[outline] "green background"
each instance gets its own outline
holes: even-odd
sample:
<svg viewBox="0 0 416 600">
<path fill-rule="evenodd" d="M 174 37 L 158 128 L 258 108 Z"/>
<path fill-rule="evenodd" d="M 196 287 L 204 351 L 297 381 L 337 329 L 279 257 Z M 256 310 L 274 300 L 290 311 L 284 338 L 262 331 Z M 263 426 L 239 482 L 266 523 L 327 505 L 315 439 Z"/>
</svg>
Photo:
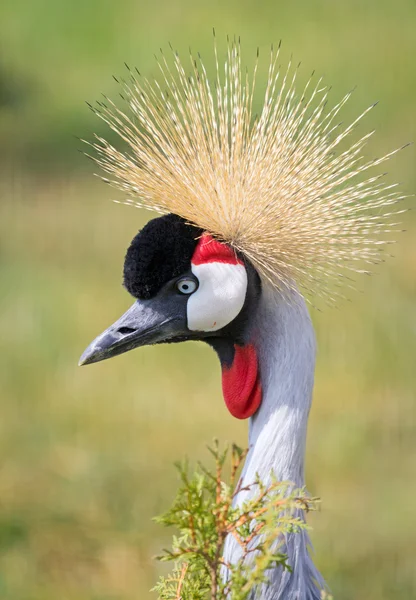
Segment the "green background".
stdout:
<svg viewBox="0 0 416 600">
<path fill-rule="evenodd" d="M 306 76 L 314 69 L 333 85 L 332 102 L 357 85 L 345 114 L 347 121 L 378 99 L 380 103 L 366 119 L 366 130 L 377 129 L 368 156 L 380 155 L 416 138 L 416 5 L 414 0 L 310 0 L 281 2 L 158 0 L 146 3 L 135 0 L 2 0 L 0 7 L 0 363 L 1 392 L 0 435 L 0 597 L 15 600 L 149 599 L 160 568 L 152 558 L 167 543 L 168 535 L 150 520 L 169 505 L 177 484 L 172 462 L 187 455 L 192 459 L 205 457 L 205 444 L 214 437 L 246 444 L 247 423 L 231 419 L 221 398 L 219 365 L 213 351 L 199 343 L 143 349 L 101 364 L 79 369 L 76 361 L 87 344 L 129 306 L 131 300 L 121 286 L 122 259 L 129 241 L 150 215 L 111 203 L 112 191 L 93 176 L 93 165 L 78 152 L 81 146 L 74 136 L 91 138 L 94 131 L 105 131 L 83 103 L 118 91 L 111 75 L 124 73 L 124 60 L 151 76 L 156 70 L 153 54 L 170 42 L 185 53 L 189 45 L 211 61 L 213 25 L 220 44 L 227 33 L 241 35 L 244 60 L 251 64 L 257 47 L 266 52 L 271 42 L 283 40 L 282 63 L 292 54 Z M 415 376 L 416 224 L 411 212 L 404 217 L 406 231 L 394 248 L 395 258 L 377 268 L 378 276 L 359 280 L 359 291 L 336 309 L 312 310 L 319 346 L 315 391 L 307 444 L 307 481 L 310 492 L 323 498 L 322 511 L 310 517 L 317 562 L 338 600 L 409 600 L 416 595 L 416 427 Z M 401 180 L 405 191 L 415 191 L 415 146 L 403 150 L 388 163 L 390 181 Z"/>
</svg>

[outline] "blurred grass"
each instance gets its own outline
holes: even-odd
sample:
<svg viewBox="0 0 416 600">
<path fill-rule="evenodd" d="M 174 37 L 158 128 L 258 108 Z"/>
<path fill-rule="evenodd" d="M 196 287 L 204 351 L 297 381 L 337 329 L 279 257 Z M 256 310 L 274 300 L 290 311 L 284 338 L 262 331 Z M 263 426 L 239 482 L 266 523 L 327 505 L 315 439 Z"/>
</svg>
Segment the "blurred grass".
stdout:
<svg viewBox="0 0 416 600">
<path fill-rule="evenodd" d="M 176 485 L 172 461 L 187 454 L 198 459 L 213 436 L 245 443 L 247 426 L 230 418 L 221 397 L 218 360 L 206 346 L 195 344 L 150 348 L 81 370 L 76 366 L 79 355 L 92 338 L 124 311 L 131 301 L 120 286 L 123 256 L 128 243 L 149 214 L 112 204 L 110 190 L 92 177 L 90 164 L 75 150 L 80 146 L 71 136 L 89 137 L 101 127 L 82 103 L 116 90 L 110 74 L 122 72 L 124 60 L 150 74 L 155 72 L 153 52 L 169 41 L 184 52 L 189 45 L 211 56 L 211 26 L 215 25 L 219 39 L 229 33 L 242 34 L 245 58 L 283 37 L 285 58 L 292 51 L 307 75 L 314 68 L 334 86 L 333 101 L 358 84 L 346 116 L 355 115 L 375 100 L 382 100 L 365 125 L 378 131 L 370 151 L 378 155 L 415 138 L 416 56 L 416 6 L 413 1 L 332 2 L 321 0 L 292 2 L 192 2 L 74 1 L 68 2 L 3 0 L 0 6 L 0 200 L 0 351 L 1 409 L 0 438 L 0 596 L 12 600 L 94 600 L 146 598 L 158 575 L 152 557 L 165 544 L 164 534 L 150 519 L 168 505 Z M 315 395 L 308 436 L 307 479 L 311 492 L 323 498 L 323 511 L 311 517 L 316 557 L 338 600 L 408 600 L 416 595 L 416 514 L 414 468 L 416 457 L 415 377 L 416 223 L 410 214 L 392 261 L 379 267 L 377 277 L 363 278 L 351 301 L 334 310 L 313 311 L 319 342 Z M 403 180 L 407 191 L 415 190 L 415 151 L 413 146 L 389 162 L 390 180 Z"/>
</svg>

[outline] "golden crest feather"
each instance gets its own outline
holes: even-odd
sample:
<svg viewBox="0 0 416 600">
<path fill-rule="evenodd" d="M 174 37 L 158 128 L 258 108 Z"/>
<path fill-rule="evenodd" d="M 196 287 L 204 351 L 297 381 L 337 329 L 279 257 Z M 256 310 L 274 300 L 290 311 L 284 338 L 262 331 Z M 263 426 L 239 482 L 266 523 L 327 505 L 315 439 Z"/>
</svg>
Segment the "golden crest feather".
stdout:
<svg viewBox="0 0 416 600">
<path fill-rule="evenodd" d="M 396 230 L 395 215 L 404 212 L 394 205 L 404 198 L 395 185 L 382 182 L 383 174 L 371 174 L 371 170 L 394 154 L 397 150 L 376 160 L 364 161 L 361 154 L 372 132 L 347 145 L 343 143 L 371 107 L 343 129 L 335 120 L 351 94 L 347 94 L 333 109 L 327 109 L 328 90 L 320 79 L 313 85 L 313 75 L 299 96 L 295 89 L 297 69 L 290 66 L 282 73 L 277 64 L 279 52 L 272 49 L 262 108 L 258 116 L 252 115 L 258 60 L 251 77 L 241 69 L 240 42 L 229 42 L 226 59 L 222 68 L 215 45 L 216 74 L 211 83 L 201 58 L 191 57 L 189 74 L 175 51 L 170 65 L 162 53 L 158 59 L 163 85 L 145 78 L 129 69 L 129 82 L 121 81 L 126 112 L 107 98 L 93 109 L 126 143 L 128 151 L 121 151 L 99 136 L 92 145 L 97 154 L 94 159 L 109 176 L 109 181 L 128 194 L 127 203 L 164 213 L 172 212 L 195 224 L 244 254 L 264 277 L 283 290 L 299 287 L 307 293 L 334 296 L 329 284 L 334 278 L 348 280 L 350 272 L 366 272 L 362 263 L 372 264 L 380 262 L 391 232 Z"/>
</svg>

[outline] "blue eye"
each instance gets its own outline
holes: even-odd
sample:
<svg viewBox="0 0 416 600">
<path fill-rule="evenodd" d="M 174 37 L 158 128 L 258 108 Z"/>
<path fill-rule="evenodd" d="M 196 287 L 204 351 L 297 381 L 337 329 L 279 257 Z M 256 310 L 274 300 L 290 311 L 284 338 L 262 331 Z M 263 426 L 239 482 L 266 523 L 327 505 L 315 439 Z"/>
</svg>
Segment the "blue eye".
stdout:
<svg viewBox="0 0 416 600">
<path fill-rule="evenodd" d="M 179 292 L 187 295 L 191 294 L 197 289 L 198 285 L 197 281 L 194 279 L 188 278 L 184 278 L 179 280 L 176 284 L 176 286 Z"/>
</svg>

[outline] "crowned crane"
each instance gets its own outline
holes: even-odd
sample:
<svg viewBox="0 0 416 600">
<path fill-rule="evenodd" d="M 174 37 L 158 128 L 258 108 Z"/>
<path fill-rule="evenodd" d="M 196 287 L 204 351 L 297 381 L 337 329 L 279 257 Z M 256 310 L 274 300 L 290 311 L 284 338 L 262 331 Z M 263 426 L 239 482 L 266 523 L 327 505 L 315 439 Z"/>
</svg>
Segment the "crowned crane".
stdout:
<svg viewBox="0 0 416 600">
<path fill-rule="evenodd" d="M 175 52 L 171 63 L 162 54 L 158 60 L 163 82 L 150 81 L 129 69 L 129 79 L 121 82 L 127 109 L 123 111 L 109 99 L 92 108 L 123 140 L 128 150 L 120 151 L 101 137 L 92 143 L 95 159 L 108 175 L 107 180 L 128 194 L 125 203 L 158 211 L 162 215 L 150 221 L 132 240 L 124 262 L 124 286 L 135 299 L 130 309 L 91 343 L 80 359 L 80 364 L 95 363 L 144 345 L 192 340 L 207 342 L 216 352 L 221 363 L 223 396 L 230 413 L 238 419 L 249 419 L 249 451 L 242 474 L 242 482 L 252 483 L 257 473 L 266 484 L 273 475 L 298 487 L 304 487 L 304 461 L 307 425 L 314 381 L 315 335 L 303 293 L 334 298 L 329 279 L 349 283 L 351 271 L 363 271 L 363 263 L 377 263 L 394 227 L 391 216 L 399 212 L 393 205 L 403 197 L 376 174 L 359 177 L 394 153 L 366 163 L 360 154 L 370 134 L 346 145 L 347 138 L 366 111 L 347 127 L 341 128 L 335 121 L 349 94 L 330 110 L 326 109 L 328 90 L 311 78 L 299 97 L 295 92 L 296 68 L 289 67 L 282 74 L 277 67 L 278 50 L 272 52 L 262 110 L 255 117 L 252 110 L 257 64 L 252 79 L 242 72 L 239 42 L 229 42 L 224 68 L 215 49 L 216 74 L 212 83 L 201 60 L 191 56 L 189 72 Z M 310 558 L 308 533 L 287 534 L 283 545 L 292 569 L 270 571 L 267 582 L 255 594 L 264 600 L 317 600 L 324 582 Z M 227 539 L 224 552 L 230 562 L 240 559 L 239 545 L 232 539 Z M 253 492 L 251 488 L 237 494 L 236 503 L 243 503 Z"/>
</svg>

